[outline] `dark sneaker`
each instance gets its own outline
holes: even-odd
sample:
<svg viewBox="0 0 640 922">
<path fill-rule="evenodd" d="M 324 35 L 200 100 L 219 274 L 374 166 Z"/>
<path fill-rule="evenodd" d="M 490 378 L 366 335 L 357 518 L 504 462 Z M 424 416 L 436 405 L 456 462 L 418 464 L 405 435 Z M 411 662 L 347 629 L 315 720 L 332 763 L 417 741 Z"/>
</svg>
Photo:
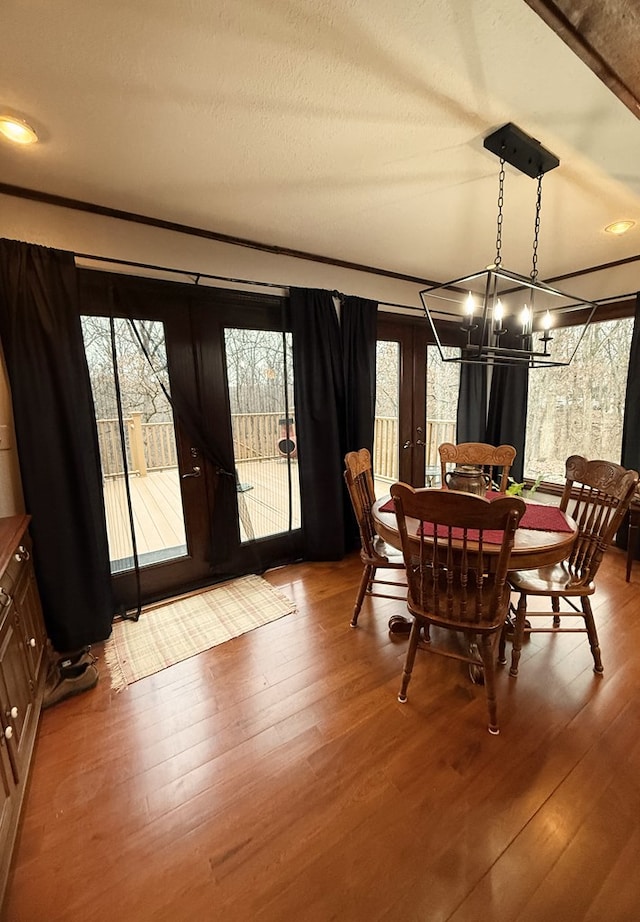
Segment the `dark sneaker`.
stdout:
<svg viewBox="0 0 640 922">
<path fill-rule="evenodd" d="M 84 665 L 94 665 L 98 659 L 90 651 L 90 647 L 88 646 L 73 654 L 67 655 L 58 659 L 57 666 L 58 671 L 64 676 L 69 670 L 72 675 L 75 668 Z"/>
<path fill-rule="evenodd" d="M 93 688 L 98 683 L 99 675 L 95 663 L 84 663 L 74 664 L 58 671 L 58 680 L 55 684 L 46 686 L 42 707 L 45 709 L 54 705 L 65 699 Z"/>
<path fill-rule="evenodd" d="M 55 653 L 50 653 L 50 661 L 45 682 L 45 697 L 52 691 L 62 678 L 69 676 L 70 677 L 77 675 L 76 667 L 84 665 L 92 665 L 96 663 L 97 659 L 91 652 L 91 646 L 87 645 L 78 650 L 63 654 Z"/>
</svg>

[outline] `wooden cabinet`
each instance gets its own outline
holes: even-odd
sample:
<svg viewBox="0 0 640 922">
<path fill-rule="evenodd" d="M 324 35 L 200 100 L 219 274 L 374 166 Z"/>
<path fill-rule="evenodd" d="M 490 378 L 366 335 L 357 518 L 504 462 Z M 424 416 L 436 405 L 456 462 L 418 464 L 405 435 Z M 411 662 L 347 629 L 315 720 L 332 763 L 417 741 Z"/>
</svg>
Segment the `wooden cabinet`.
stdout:
<svg viewBox="0 0 640 922">
<path fill-rule="evenodd" d="M 42 701 L 46 668 L 46 635 L 31 556 L 31 545 L 27 530 L 29 516 L 0 517 L 0 906 L 4 893 L 24 795 Z"/>
</svg>

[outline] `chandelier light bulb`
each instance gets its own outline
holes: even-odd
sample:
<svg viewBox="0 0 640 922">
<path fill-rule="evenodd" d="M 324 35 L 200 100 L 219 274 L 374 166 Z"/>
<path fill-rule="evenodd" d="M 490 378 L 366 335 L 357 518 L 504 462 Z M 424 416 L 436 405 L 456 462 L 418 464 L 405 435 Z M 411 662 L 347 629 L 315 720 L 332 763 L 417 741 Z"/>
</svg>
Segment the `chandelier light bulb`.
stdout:
<svg viewBox="0 0 640 922">
<path fill-rule="evenodd" d="M 547 331 L 551 328 L 552 324 L 552 320 L 551 315 L 548 309 L 543 316 L 542 321 L 542 328 Z"/>
<path fill-rule="evenodd" d="M 469 292 L 466 300 L 465 307 L 465 312 L 467 316 L 472 317 L 474 313 L 475 307 L 474 301 L 471 292 Z"/>
</svg>

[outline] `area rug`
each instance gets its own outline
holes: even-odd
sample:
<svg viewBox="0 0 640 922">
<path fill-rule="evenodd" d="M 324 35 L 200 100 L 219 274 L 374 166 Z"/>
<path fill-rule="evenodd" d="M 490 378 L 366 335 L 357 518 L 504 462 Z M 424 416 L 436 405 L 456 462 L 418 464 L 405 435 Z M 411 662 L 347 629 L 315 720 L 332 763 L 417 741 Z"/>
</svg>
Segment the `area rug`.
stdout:
<svg viewBox="0 0 640 922">
<path fill-rule="evenodd" d="M 144 677 L 148 676 L 295 611 L 294 603 L 260 576 L 249 575 L 215 587 L 206 591 L 143 612 L 138 622 L 126 620 L 115 623 L 110 639 L 106 642 L 104 658 L 110 672 L 112 689 L 120 690 Z"/>
</svg>

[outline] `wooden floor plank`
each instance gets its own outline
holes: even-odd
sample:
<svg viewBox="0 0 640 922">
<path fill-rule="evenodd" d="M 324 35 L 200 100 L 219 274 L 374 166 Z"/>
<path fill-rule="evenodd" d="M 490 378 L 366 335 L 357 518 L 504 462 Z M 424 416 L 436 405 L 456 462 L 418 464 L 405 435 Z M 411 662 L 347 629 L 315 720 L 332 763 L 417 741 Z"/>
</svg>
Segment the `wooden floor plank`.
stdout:
<svg viewBox="0 0 640 922">
<path fill-rule="evenodd" d="M 602 566 L 594 602 L 606 672 L 596 677 L 584 635 L 537 635 L 526 642 L 517 680 L 501 668 L 497 683 L 501 735 L 487 734 L 484 689 L 470 684 L 463 665 L 419 652 L 406 705 L 396 701 L 407 640 L 387 635 L 388 615 L 405 610 L 402 602 L 367 598 L 356 631 L 348 625 L 362 566 L 356 554 L 340 562 L 295 565 L 271 571 L 265 577 L 296 601 L 297 612 L 114 693 L 100 657 L 101 680 L 95 689 L 43 712 L 32 777 L 4 910 L 6 922 L 140 920 L 223 919 L 228 922 L 405 920 L 579 920 L 636 921 L 638 904 L 640 778 L 640 623 L 637 584 L 624 581 L 625 554 L 612 548 Z"/>
</svg>

